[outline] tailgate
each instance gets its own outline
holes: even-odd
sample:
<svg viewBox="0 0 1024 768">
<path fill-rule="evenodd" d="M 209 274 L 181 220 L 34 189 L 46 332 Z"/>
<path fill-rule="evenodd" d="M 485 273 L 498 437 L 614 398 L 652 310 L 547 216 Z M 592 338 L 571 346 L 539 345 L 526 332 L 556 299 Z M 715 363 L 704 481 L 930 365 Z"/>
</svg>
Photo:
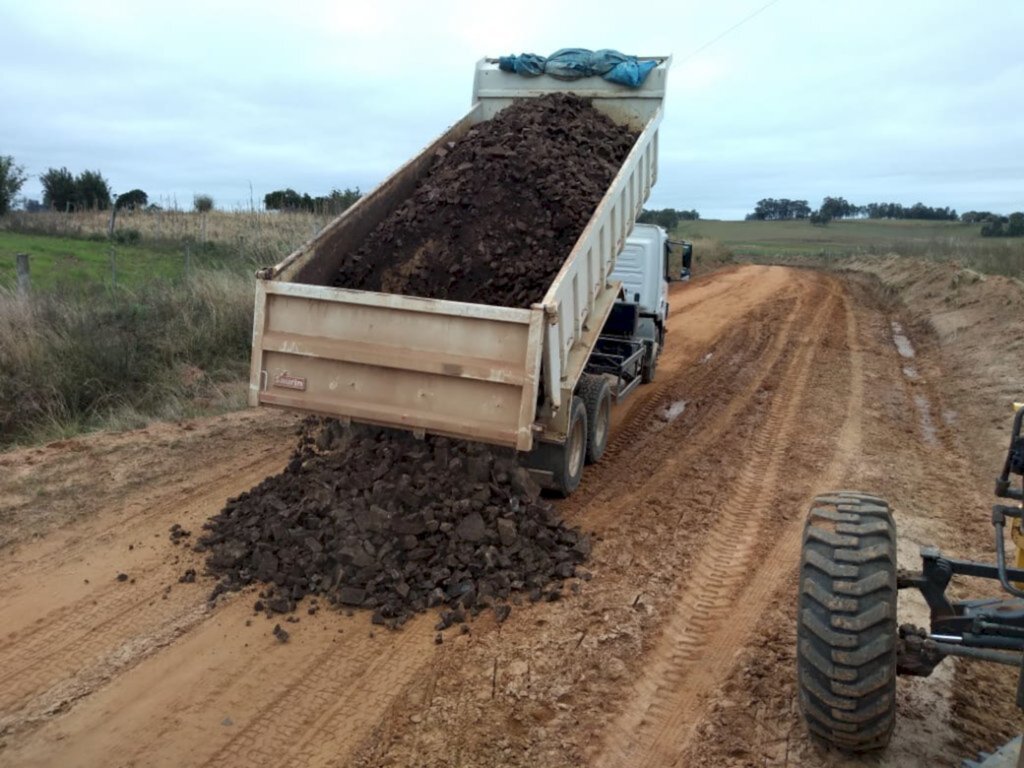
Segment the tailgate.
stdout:
<svg viewBox="0 0 1024 768">
<path fill-rule="evenodd" d="M 530 450 L 536 406 L 544 315 L 541 309 L 515 309 L 260 279 L 257 283 L 249 404 L 275 406 L 391 427 L 417 430 Z"/>
</svg>

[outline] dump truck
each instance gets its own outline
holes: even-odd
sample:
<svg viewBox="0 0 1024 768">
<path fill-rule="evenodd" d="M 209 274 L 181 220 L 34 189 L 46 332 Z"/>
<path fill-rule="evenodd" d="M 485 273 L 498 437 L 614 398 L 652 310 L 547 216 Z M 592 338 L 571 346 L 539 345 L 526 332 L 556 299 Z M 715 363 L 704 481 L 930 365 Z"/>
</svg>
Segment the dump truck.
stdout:
<svg viewBox="0 0 1024 768">
<path fill-rule="evenodd" d="M 608 439 L 611 406 L 652 378 L 664 344 L 667 313 L 668 245 L 663 229 L 635 223 L 657 177 L 658 141 L 670 57 L 652 57 L 658 62 L 640 88 L 629 88 L 593 77 L 569 83 L 546 75 L 528 78 L 500 70 L 496 58 L 477 62 L 471 110 L 411 160 L 280 263 L 257 272 L 249 404 L 283 408 L 355 422 L 447 436 L 514 448 L 542 485 L 566 496 L 578 486 L 585 463 L 599 461 Z M 484 305 L 330 286 L 342 258 L 411 195 L 439 151 L 517 100 L 541 97 L 552 92 L 569 92 L 587 99 L 610 119 L 640 134 L 541 301 L 527 308 Z"/>
</svg>

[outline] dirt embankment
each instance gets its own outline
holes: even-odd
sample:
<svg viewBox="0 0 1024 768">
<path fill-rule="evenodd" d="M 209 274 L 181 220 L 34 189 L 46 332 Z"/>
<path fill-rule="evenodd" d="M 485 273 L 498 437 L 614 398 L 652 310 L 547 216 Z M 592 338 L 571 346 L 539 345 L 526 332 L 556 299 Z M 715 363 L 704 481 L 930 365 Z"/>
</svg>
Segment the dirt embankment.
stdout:
<svg viewBox="0 0 1024 768">
<path fill-rule="evenodd" d="M 409 199 L 372 231 L 359 248 L 345 257 L 334 281 L 336 286 L 520 308 L 541 300 L 635 141 L 637 133 L 614 123 L 584 100 L 569 94 L 553 94 L 512 104 L 492 119 L 473 127 L 462 139 L 439 151 L 434 164 Z"/>
</svg>

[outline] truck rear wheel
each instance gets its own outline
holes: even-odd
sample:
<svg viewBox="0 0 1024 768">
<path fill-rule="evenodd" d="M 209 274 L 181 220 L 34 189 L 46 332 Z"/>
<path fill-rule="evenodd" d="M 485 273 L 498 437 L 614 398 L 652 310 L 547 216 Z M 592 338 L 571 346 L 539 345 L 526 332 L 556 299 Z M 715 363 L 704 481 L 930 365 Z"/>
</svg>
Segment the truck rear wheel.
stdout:
<svg viewBox="0 0 1024 768">
<path fill-rule="evenodd" d="M 553 485 L 556 493 L 563 497 L 568 497 L 579 485 L 584 467 L 588 434 L 586 409 L 583 400 L 575 395 L 572 399 L 567 438 L 563 446 L 554 453 L 554 464 L 551 468 Z"/>
<path fill-rule="evenodd" d="M 579 395 L 582 399 L 585 407 L 587 419 L 587 433 L 585 461 L 588 465 L 599 461 L 606 449 L 610 430 L 611 404 L 611 391 L 607 380 L 604 376 L 592 374 L 584 374 L 581 378 L 579 386 Z"/>
<path fill-rule="evenodd" d="M 804 529 L 798 601 L 797 654 L 799 703 L 810 732 L 824 743 L 849 752 L 863 752 L 884 747 L 889 742 L 895 721 L 895 695 L 897 632 L 896 529 L 886 500 L 858 492 L 838 491 L 815 498 Z"/>
<path fill-rule="evenodd" d="M 653 382 L 655 378 L 657 362 L 660 349 L 658 345 L 654 343 L 650 343 L 648 347 L 648 352 L 643 362 L 641 372 L 641 382 L 645 384 Z"/>
</svg>

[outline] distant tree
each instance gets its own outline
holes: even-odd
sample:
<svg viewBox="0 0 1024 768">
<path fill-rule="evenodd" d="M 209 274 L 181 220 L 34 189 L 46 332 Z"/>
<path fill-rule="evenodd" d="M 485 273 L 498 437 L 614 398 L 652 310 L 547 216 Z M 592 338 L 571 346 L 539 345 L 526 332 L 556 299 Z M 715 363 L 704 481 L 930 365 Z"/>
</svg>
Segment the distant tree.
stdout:
<svg viewBox="0 0 1024 768">
<path fill-rule="evenodd" d="M 841 197 L 825 197 L 821 205 L 818 210 L 819 217 L 825 217 L 829 221 L 848 217 L 855 214 L 857 207 Z"/>
<path fill-rule="evenodd" d="M 990 215 L 984 223 L 980 231 L 982 237 L 1024 237 L 1024 212 L 1014 212 L 1008 216 Z"/>
<path fill-rule="evenodd" d="M 813 211 L 809 217 L 810 223 L 816 226 L 826 226 L 833 218 L 826 213 L 824 213 L 820 210 Z"/>
<path fill-rule="evenodd" d="M 63 166 L 61 169 L 50 168 L 39 177 L 44 191 L 43 202 L 46 207 L 60 211 L 70 210 L 77 204 L 77 189 L 74 176 Z"/>
<path fill-rule="evenodd" d="M 7 155 L 0 155 L 0 216 L 5 215 L 11 208 L 15 198 L 20 191 L 27 178 L 24 172 L 24 167 L 15 163 L 13 156 Z"/>
<path fill-rule="evenodd" d="M 338 215 L 346 210 L 358 201 L 362 195 L 358 187 L 354 189 L 347 188 L 344 190 L 333 189 L 331 193 L 324 198 L 314 198 L 312 203 L 315 211 L 332 215 Z"/>
<path fill-rule="evenodd" d="M 200 241 L 204 246 L 206 242 L 207 222 L 207 214 L 214 209 L 214 201 L 211 195 L 204 194 L 195 194 L 193 202 L 195 211 L 200 213 Z"/>
<path fill-rule="evenodd" d="M 980 231 L 980 235 L 983 237 L 1000 237 L 1005 236 L 1005 233 L 1002 222 L 998 217 L 992 217 L 984 223 Z"/>
<path fill-rule="evenodd" d="M 299 210 L 307 207 L 304 203 L 303 196 L 290 188 L 282 190 L 278 190 L 268 193 L 264 196 L 264 205 L 267 210 Z"/>
<path fill-rule="evenodd" d="M 77 208 L 87 210 L 107 210 L 111 205 L 112 197 L 110 188 L 108 183 L 99 171 L 91 171 L 87 170 L 80 173 L 75 180 Z"/>
<path fill-rule="evenodd" d="M 24 198 L 23 205 L 25 211 L 31 213 L 36 213 L 45 209 L 45 206 L 37 199 Z"/>
<path fill-rule="evenodd" d="M 119 210 L 133 210 L 144 209 L 148 204 L 148 196 L 142 189 L 133 189 L 117 197 L 116 202 L 116 208 Z"/>
<path fill-rule="evenodd" d="M 341 190 L 335 189 L 328 195 L 314 197 L 306 193 L 301 194 L 290 188 L 267 193 L 264 197 L 264 205 L 267 210 L 296 211 L 304 211 L 327 215 L 338 215 L 356 202 L 363 195 L 358 188 Z"/>
<path fill-rule="evenodd" d="M 758 201 L 754 211 L 745 217 L 749 220 L 765 220 L 770 221 L 779 220 L 802 219 L 806 218 L 810 215 L 811 210 L 806 200 L 791 200 L 787 198 L 776 199 L 772 198 L 766 198 Z"/>
<path fill-rule="evenodd" d="M 955 209 L 947 207 L 930 207 L 919 202 L 908 207 L 898 203 L 871 203 L 864 207 L 869 218 L 876 219 L 909 219 L 932 220 L 944 220 L 955 221 L 959 218 Z"/>
<path fill-rule="evenodd" d="M 1024 236 L 1024 212 L 1014 212 L 1008 217 L 1007 236 L 1014 237 Z"/>
<path fill-rule="evenodd" d="M 680 221 L 692 221 L 701 219 L 698 211 L 694 210 L 678 210 L 671 208 L 663 209 L 643 209 L 637 219 L 638 223 L 644 223 L 655 224 L 665 229 L 670 231 L 676 227 Z"/>
</svg>

